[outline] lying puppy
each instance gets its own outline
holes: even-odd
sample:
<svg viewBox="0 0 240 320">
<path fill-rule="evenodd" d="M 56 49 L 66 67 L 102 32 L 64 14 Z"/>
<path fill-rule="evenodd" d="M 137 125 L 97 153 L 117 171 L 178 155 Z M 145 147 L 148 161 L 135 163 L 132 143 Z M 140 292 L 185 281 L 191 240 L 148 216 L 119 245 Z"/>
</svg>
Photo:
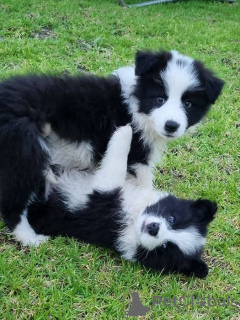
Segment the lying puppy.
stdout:
<svg viewBox="0 0 240 320">
<path fill-rule="evenodd" d="M 184 134 L 187 129 L 200 121 L 220 94 L 223 86 L 223 81 L 217 78 L 199 62 L 180 54 L 175 51 L 158 53 L 148 52 L 137 52 L 135 68 L 131 67 L 120 68 L 112 75 L 106 78 L 89 75 L 55 77 L 47 76 L 27 76 L 10 78 L 0 84 L 0 189 L 1 195 L 0 210 L 8 227 L 13 231 L 33 198 L 42 201 L 46 201 L 49 191 L 49 187 L 54 178 L 51 167 L 60 172 L 64 169 L 91 169 L 98 163 L 105 151 L 109 140 L 116 127 L 131 123 L 134 130 L 131 148 L 128 158 L 128 170 L 136 179 L 136 184 L 143 185 L 150 188 L 152 184 L 151 167 L 159 160 L 167 142 Z"/>
<path fill-rule="evenodd" d="M 208 200 L 184 200 L 176 198 L 175 196 L 134 185 L 133 180 L 127 180 L 127 160 L 132 137 L 132 130 L 130 126 L 126 126 L 119 129 L 113 134 L 99 170 L 94 172 L 82 172 L 74 170 L 62 173 L 54 187 L 46 203 L 32 202 L 14 231 L 15 236 L 24 244 L 30 244 L 38 245 L 50 235 L 56 235 L 75 237 L 89 243 L 95 243 L 115 249 L 123 258 L 133 261 L 140 261 L 144 266 L 165 272 L 178 272 L 188 275 L 193 274 L 200 278 L 207 276 L 208 272 L 207 266 L 201 259 L 203 248 L 206 238 L 208 224 L 212 221 L 217 209 L 216 204 Z M 23 238 L 23 231 L 27 237 Z"/>
</svg>

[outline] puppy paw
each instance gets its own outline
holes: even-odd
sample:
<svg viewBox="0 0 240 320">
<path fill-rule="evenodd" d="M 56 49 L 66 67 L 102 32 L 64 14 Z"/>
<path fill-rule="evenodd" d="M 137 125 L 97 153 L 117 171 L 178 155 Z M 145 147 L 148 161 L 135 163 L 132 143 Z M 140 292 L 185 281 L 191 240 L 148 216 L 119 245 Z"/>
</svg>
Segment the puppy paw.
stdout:
<svg viewBox="0 0 240 320">
<path fill-rule="evenodd" d="M 131 141 L 132 137 L 132 128 L 129 124 L 118 128 L 117 128 L 113 135 L 113 138 L 114 136 L 116 140 L 117 139 L 127 141 Z"/>
<path fill-rule="evenodd" d="M 114 132 L 110 141 L 110 148 L 114 148 L 116 149 L 115 152 L 120 153 L 128 153 L 130 149 L 132 137 L 132 129 L 130 125 L 128 125 L 121 127 L 117 128 L 115 132 Z"/>
<path fill-rule="evenodd" d="M 208 268 L 206 264 L 204 264 L 206 263 L 202 261 L 194 262 L 193 269 L 193 273 L 196 277 L 201 278 L 205 278 L 208 274 Z"/>
<path fill-rule="evenodd" d="M 35 242 L 34 240 L 33 246 L 37 247 L 41 244 L 45 242 L 49 239 L 49 236 L 38 234 L 37 236 L 36 234 Z"/>
<path fill-rule="evenodd" d="M 39 234 L 26 234 L 24 235 L 20 235 L 16 236 L 16 240 L 20 242 L 23 246 L 28 246 L 37 247 L 41 244 L 45 242 L 49 239 L 49 236 L 47 236 Z"/>
<path fill-rule="evenodd" d="M 42 243 L 47 241 L 49 237 L 41 234 L 36 234 L 28 222 L 27 218 L 24 214 L 22 217 L 21 215 L 21 220 L 19 224 L 18 224 L 13 232 L 14 237 L 15 235 L 16 240 L 20 242 L 23 246 L 32 246 L 37 247 Z"/>
</svg>

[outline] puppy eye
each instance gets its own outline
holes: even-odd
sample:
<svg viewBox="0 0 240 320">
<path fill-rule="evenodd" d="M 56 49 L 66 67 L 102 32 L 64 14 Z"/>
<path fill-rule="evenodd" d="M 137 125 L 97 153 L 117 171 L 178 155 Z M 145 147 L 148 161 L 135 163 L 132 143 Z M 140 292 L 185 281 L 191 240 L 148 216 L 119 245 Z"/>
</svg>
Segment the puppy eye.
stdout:
<svg viewBox="0 0 240 320">
<path fill-rule="evenodd" d="M 166 101 L 165 98 L 161 97 L 158 97 L 157 100 L 158 104 L 163 105 L 165 102 Z"/>
<path fill-rule="evenodd" d="M 186 108 L 191 108 L 192 104 L 190 100 L 186 100 L 185 99 L 184 104 Z"/>
<path fill-rule="evenodd" d="M 171 217 L 168 218 L 168 222 L 171 224 L 173 224 L 175 222 L 175 218 L 171 216 Z"/>
</svg>

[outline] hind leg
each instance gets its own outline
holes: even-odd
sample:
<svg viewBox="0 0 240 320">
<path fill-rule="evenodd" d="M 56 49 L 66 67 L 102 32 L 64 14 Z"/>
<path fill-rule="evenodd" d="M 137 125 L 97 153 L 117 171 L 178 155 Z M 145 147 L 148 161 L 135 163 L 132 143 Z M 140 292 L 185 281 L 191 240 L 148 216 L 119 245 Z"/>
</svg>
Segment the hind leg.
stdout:
<svg viewBox="0 0 240 320">
<path fill-rule="evenodd" d="M 124 185 L 126 177 L 127 169 L 127 163 L 128 155 L 130 148 L 132 137 L 132 127 L 128 125 L 123 127 L 118 128 L 114 133 L 111 138 L 108 145 L 107 150 L 101 162 L 100 169 L 96 172 L 93 184 L 94 189 L 101 191 L 110 191 L 116 188 L 120 188 Z"/>
<path fill-rule="evenodd" d="M 26 244 L 38 243 L 35 238 L 33 242 L 34 231 L 31 232 L 22 226 L 27 218 L 27 208 L 31 201 L 44 201 L 45 197 L 45 180 L 44 173 L 48 164 L 48 155 L 39 141 L 38 133 L 36 129 L 31 127 L 24 119 L 18 119 L 13 126 L 7 125 L 1 127 L 0 134 L 0 181 L 1 199 L 0 203 L 1 207 L 1 213 L 6 224 L 21 243 Z"/>
<path fill-rule="evenodd" d="M 39 244 L 47 239 L 47 237 L 41 235 L 37 235 L 29 224 L 27 217 L 27 207 L 31 202 L 32 195 L 34 195 L 34 187 L 31 192 L 27 192 L 27 190 L 20 190 L 20 185 L 16 183 L 16 188 L 12 188 L 11 193 L 14 194 L 18 193 L 15 199 L 12 199 L 11 195 L 9 196 L 5 190 L 2 195 L 2 199 L 1 204 L 1 211 L 3 219 L 8 227 L 12 232 L 16 239 L 24 245 L 31 245 L 38 246 Z"/>
</svg>

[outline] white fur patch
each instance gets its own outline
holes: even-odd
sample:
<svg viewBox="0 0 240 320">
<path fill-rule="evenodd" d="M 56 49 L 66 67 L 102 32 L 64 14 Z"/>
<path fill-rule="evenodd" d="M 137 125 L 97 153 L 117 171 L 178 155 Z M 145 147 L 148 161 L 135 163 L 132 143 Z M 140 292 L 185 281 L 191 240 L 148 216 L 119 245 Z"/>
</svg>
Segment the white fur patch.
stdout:
<svg viewBox="0 0 240 320">
<path fill-rule="evenodd" d="M 63 194 L 65 200 L 64 201 L 69 210 L 75 210 L 83 208 L 88 200 L 88 196 L 93 190 L 93 182 L 94 174 L 89 171 L 81 171 L 73 169 L 69 171 L 64 171 L 58 179 L 57 188 L 60 193 Z"/>
<path fill-rule="evenodd" d="M 27 219 L 26 212 L 25 210 L 22 216 L 21 214 L 21 220 L 14 230 L 13 233 L 17 240 L 23 244 L 21 245 L 28 246 L 26 245 L 38 247 L 41 243 L 46 242 L 49 237 L 44 235 L 38 234 L 35 233 L 35 232 L 30 225 Z"/>
<path fill-rule="evenodd" d="M 39 143 L 42 149 L 45 153 L 49 155 L 49 149 L 46 143 L 43 139 L 39 137 L 38 140 Z"/>
<path fill-rule="evenodd" d="M 132 94 L 135 84 L 136 86 L 136 81 L 137 77 L 135 75 L 135 67 L 133 66 L 125 66 L 118 69 L 113 72 L 113 75 L 119 78 L 122 92 L 121 93 L 124 101 L 130 108 L 131 113 L 133 112 L 137 112 L 138 108 L 138 101 Z"/>
<path fill-rule="evenodd" d="M 52 132 L 48 138 L 48 143 L 50 151 L 52 162 L 54 164 L 60 165 L 67 169 L 76 168 L 82 170 L 87 169 L 91 169 L 93 166 L 93 152 L 91 144 L 87 142 L 76 143 L 72 143 L 64 139 L 59 138 L 56 134 Z"/>
<path fill-rule="evenodd" d="M 133 176 L 129 177 L 134 180 L 132 182 L 137 185 L 135 186 L 140 186 L 145 187 L 151 189 L 153 188 L 153 181 L 154 175 L 153 177 L 152 167 L 148 165 L 140 164 L 136 164 L 131 166 L 131 167 L 136 173 L 136 179 L 133 179 Z"/>
</svg>

